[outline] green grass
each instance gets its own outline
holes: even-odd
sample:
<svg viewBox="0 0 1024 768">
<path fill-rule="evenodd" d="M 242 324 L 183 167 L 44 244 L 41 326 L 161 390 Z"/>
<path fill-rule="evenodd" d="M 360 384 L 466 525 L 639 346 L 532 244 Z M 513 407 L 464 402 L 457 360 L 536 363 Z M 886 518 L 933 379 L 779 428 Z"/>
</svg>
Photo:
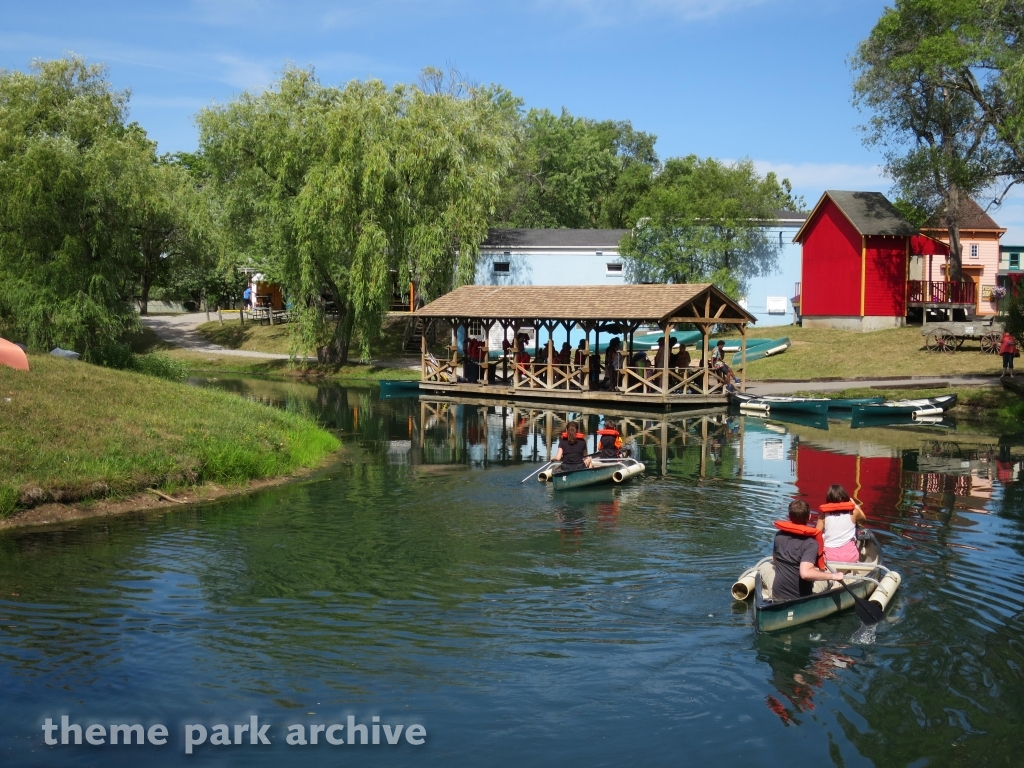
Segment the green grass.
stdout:
<svg viewBox="0 0 1024 768">
<path fill-rule="evenodd" d="M 188 366 L 190 371 L 197 373 L 216 373 L 265 376 L 285 378 L 326 379 L 341 382 L 373 383 L 385 379 L 419 380 L 421 371 L 405 368 L 397 368 L 352 362 L 342 366 L 323 366 L 315 363 L 273 359 L 250 358 L 195 352 L 176 348 L 168 353 L 169 357 Z"/>
<path fill-rule="evenodd" d="M 855 378 L 923 375 L 946 376 L 966 374 L 981 374 L 998 375 L 1002 369 L 998 356 L 981 354 L 978 342 L 968 341 L 962 349 L 953 354 L 942 354 L 925 351 L 919 326 L 863 333 L 856 332 L 783 326 L 748 330 L 748 338 L 790 338 L 792 345 L 784 354 L 750 362 L 748 374 L 752 380 L 778 379 L 789 380 L 824 378 Z"/>
<path fill-rule="evenodd" d="M 184 385 L 132 372 L 114 370 L 43 355 L 31 355 L 29 373 L 0 367 L 0 420 L 4 433 L 0 448 L 0 515 L 50 501 L 70 502 L 110 496 L 121 497 L 149 487 L 171 488 L 210 481 L 233 483 L 285 475 L 301 468 L 315 467 L 340 446 L 337 439 L 310 420 L 228 394 Z"/>
<path fill-rule="evenodd" d="M 294 351 L 299 356 L 311 356 L 313 351 L 297 348 L 292 350 L 292 336 L 296 326 L 292 323 L 288 323 L 271 326 L 247 322 L 243 327 L 238 321 L 237 314 L 233 314 L 230 321 L 226 320 L 222 326 L 218 321 L 200 324 L 195 331 L 209 342 L 230 349 L 255 351 L 276 354 L 290 354 Z"/>
</svg>

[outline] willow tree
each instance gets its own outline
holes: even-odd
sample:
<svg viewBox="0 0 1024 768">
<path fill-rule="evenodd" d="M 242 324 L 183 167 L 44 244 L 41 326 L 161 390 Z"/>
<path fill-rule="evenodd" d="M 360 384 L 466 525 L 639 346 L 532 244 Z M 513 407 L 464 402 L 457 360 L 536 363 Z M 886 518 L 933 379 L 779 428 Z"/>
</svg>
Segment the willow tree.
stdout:
<svg viewBox="0 0 1024 768">
<path fill-rule="evenodd" d="M 134 288 L 133 169 L 153 149 L 141 129 L 127 123 L 127 94 L 111 89 L 102 66 L 87 64 L 80 58 L 34 63 L 32 72 L 0 72 L 0 333 L 36 348 L 68 346 L 97 361 L 109 357 L 121 334 L 136 323 L 129 298 Z"/>
<path fill-rule="evenodd" d="M 273 88 L 258 94 L 246 93 L 229 104 L 205 110 L 199 117 L 201 149 L 222 194 L 229 226 L 239 252 L 283 286 L 293 302 L 303 343 L 315 347 L 322 362 L 343 363 L 355 338 L 365 354 L 379 333 L 395 280 L 413 282 L 427 299 L 472 279 L 480 242 L 486 237 L 487 222 L 511 159 L 519 102 L 503 89 L 462 86 L 444 90 L 402 85 L 389 88 L 379 81 L 351 82 L 342 89 L 321 85 L 310 70 L 290 69 Z"/>
</svg>

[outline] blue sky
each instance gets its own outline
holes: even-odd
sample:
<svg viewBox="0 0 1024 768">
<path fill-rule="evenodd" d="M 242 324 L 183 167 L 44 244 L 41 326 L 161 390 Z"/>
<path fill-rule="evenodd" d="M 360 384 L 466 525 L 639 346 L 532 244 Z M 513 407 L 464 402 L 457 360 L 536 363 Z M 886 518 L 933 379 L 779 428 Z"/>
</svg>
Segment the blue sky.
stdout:
<svg viewBox="0 0 1024 768">
<path fill-rule="evenodd" d="M 415 81 L 422 66 L 454 66 L 474 81 L 501 83 L 530 105 L 601 119 L 630 119 L 636 128 L 655 133 L 662 158 L 693 153 L 727 159 L 748 157 L 790 179 L 811 205 L 825 188 L 889 190 L 889 182 L 879 174 L 880 154 L 864 147 L 857 126 L 866 119 L 850 104 L 851 77 L 846 60 L 877 19 L 886 3 L 869 0 L 496 0 L 379 0 L 375 2 L 324 2 L 264 0 L 194 0 L 177 3 L 114 0 L 98 3 L 37 0 L 31 3 L 6 3 L 0 10 L 0 68 L 26 69 L 33 58 L 54 58 L 71 51 L 108 65 L 114 86 L 131 89 L 132 116 L 157 140 L 161 151 L 190 150 L 197 144 L 193 116 L 203 106 L 270 85 L 285 63 L 314 67 L 327 84 L 374 76 L 387 82 Z M 1024 241 L 1024 201 L 1012 200 L 993 216 L 1011 230 L 1003 241 Z"/>
</svg>

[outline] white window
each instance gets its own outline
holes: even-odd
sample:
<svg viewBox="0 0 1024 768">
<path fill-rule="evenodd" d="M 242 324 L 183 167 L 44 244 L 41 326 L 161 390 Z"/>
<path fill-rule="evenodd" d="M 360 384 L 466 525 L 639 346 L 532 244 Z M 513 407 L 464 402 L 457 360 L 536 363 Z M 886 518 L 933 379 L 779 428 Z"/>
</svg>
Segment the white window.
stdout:
<svg viewBox="0 0 1024 768">
<path fill-rule="evenodd" d="M 620 262 L 611 262 L 606 264 L 606 275 L 613 275 L 617 276 L 622 275 L 623 271 L 623 264 Z"/>
<path fill-rule="evenodd" d="M 979 259 L 979 245 L 973 242 L 970 246 L 970 259 Z"/>
<path fill-rule="evenodd" d="M 506 274 L 510 272 L 510 263 L 506 261 L 502 262 L 497 261 L 492 264 L 493 272 L 498 273 L 506 273 Z"/>
<path fill-rule="evenodd" d="M 785 315 L 787 311 L 787 297 L 777 297 L 769 296 L 767 299 L 767 310 L 768 314 L 774 315 L 778 314 Z"/>
<path fill-rule="evenodd" d="M 478 320 L 474 320 L 469 322 L 467 329 L 468 335 L 472 337 L 482 337 L 484 334 L 482 322 Z"/>
</svg>

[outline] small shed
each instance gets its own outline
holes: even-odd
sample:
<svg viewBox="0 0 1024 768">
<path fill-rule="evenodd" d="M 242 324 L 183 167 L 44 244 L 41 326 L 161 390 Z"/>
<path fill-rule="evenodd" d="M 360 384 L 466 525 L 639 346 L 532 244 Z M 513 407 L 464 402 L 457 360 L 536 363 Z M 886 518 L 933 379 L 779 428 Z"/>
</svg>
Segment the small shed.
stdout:
<svg viewBox="0 0 1024 768">
<path fill-rule="evenodd" d="M 907 315 L 909 262 L 912 253 L 941 253 L 945 246 L 933 240 L 919 236 L 916 229 L 882 193 L 828 190 L 824 193 L 794 238 L 802 247 L 800 310 L 804 327 L 824 327 L 865 331 L 905 325 Z"/>
</svg>

